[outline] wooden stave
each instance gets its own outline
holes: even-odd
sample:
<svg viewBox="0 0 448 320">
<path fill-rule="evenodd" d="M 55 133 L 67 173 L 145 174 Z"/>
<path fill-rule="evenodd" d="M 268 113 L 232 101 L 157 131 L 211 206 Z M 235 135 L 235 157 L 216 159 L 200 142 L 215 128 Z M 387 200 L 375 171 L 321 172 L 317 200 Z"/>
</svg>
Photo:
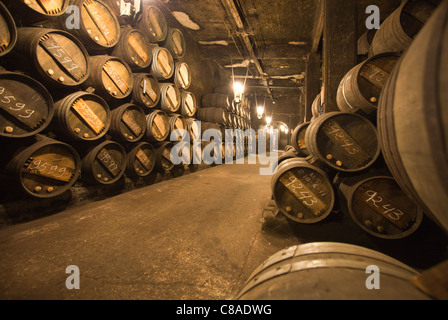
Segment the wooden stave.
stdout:
<svg viewBox="0 0 448 320">
<path fill-rule="evenodd" d="M 306 131 L 309 126 L 312 122 L 306 122 L 296 127 L 291 137 L 291 142 L 292 146 L 298 154 L 298 155 L 302 157 L 306 157 L 310 156 L 310 152 L 309 152 L 306 147 L 305 149 L 301 149 L 298 143 L 299 136 L 301 135 L 304 130 Z"/>
<path fill-rule="evenodd" d="M 0 14 L 6 23 L 7 26 L 9 26 L 9 33 L 10 39 L 8 44 L 7 47 L 0 51 L 0 57 L 7 55 L 8 53 L 12 51 L 17 41 L 18 36 L 17 33 L 17 29 L 15 21 L 13 17 L 7 8 L 4 4 L 0 2 Z"/>
</svg>

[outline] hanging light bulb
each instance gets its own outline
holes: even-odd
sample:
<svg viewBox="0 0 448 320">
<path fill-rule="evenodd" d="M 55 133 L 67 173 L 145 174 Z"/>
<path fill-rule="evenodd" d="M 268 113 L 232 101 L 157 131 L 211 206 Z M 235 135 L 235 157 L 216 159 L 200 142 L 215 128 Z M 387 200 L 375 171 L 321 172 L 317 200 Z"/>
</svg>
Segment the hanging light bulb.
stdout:
<svg viewBox="0 0 448 320">
<path fill-rule="evenodd" d="M 271 125 L 272 121 L 272 117 L 266 117 L 266 122 L 268 125 L 269 127 Z"/>
<path fill-rule="evenodd" d="M 262 106 L 258 106 L 257 109 L 257 116 L 259 120 L 261 120 L 264 114 L 264 107 Z"/>
<path fill-rule="evenodd" d="M 234 89 L 235 101 L 236 103 L 240 103 L 242 101 L 243 97 L 243 96 L 245 89 L 244 85 L 240 82 L 235 82 L 234 85 Z"/>
</svg>

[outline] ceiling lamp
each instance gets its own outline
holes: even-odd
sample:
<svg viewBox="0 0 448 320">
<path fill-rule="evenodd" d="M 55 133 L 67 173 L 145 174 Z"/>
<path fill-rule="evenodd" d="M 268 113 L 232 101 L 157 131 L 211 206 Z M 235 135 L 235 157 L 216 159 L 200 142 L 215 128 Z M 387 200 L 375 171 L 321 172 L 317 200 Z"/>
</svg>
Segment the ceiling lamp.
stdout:
<svg viewBox="0 0 448 320">
<path fill-rule="evenodd" d="M 245 89 L 244 85 L 240 82 L 235 82 L 233 87 L 234 87 L 235 102 L 238 103 L 239 103 L 243 100 L 243 96 Z"/>
</svg>

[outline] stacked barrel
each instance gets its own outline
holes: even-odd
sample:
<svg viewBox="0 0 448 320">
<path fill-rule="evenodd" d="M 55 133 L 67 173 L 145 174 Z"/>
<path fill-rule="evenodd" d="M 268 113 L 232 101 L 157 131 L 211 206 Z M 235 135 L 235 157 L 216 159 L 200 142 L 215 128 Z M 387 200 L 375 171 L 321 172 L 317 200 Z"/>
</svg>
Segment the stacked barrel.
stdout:
<svg viewBox="0 0 448 320">
<path fill-rule="evenodd" d="M 328 217 L 335 208 L 350 216 L 359 227 L 373 236 L 386 239 L 399 239 L 409 236 L 418 229 L 425 214 L 448 231 L 448 198 L 446 148 L 447 119 L 440 112 L 448 102 L 447 97 L 441 86 L 447 78 L 442 72 L 448 62 L 446 45 L 448 8 L 447 0 L 437 7 L 433 1 L 404 1 L 399 8 L 387 18 L 372 40 L 368 58 L 348 72 L 341 82 L 337 94 L 338 112 L 323 112 L 322 102 L 318 94 L 312 108 L 314 118 L 309 122 L 298 125 L 292 136 L 291 145 L 285 153 L 280 156 L 279 163 L 272 181 L 273 196 L 281 212 L 287 217 L 299 223 L 317 223 Z"/>
<path fill-rule="evenodd" d="M 187 47 L 183 32 L 168 25 L 162 11 L 154 5 L 145 5 L 140 15 L 127 19 L 122 18 L 116 1 L 96 0 L 21 1 L 10 0 L 0 3 L 0 138 L 4 151 L 1 156 L 1 176 L 23 194 L 39 198 L 57 197 L 76 184 L 101 186 L 114 184 L 126 177 L 136 179 L 150 177 L 153 173 L 169 171 L 175 167 L 171 161 L 170 152 L 173 146 L 171 136 L 180 129 L 191 130 L 198 106 L 195 94 L 189 90 L 192 82 L 191 68 L 184 60 Z M 188 154 L 192 148 L 189 143 Z"/>
</svg>

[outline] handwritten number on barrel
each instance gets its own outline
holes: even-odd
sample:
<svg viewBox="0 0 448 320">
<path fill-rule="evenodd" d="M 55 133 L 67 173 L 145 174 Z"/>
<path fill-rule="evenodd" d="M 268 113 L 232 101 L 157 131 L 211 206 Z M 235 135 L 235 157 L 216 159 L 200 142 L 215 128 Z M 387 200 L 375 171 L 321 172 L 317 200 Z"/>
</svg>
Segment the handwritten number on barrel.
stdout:
<svg viewBox="0 0 448 320">
<path fill-rule="evenodd" d="M 43 164 L 41 160 L 35 160 L 29 168 L 29 170 L 33 171 L 36 170 L 39 172 L 57 173 L 59 175 L 56 177 L 61 177 L 66 173 L 67 169 L 66 167 L 60 167 L 58 166 L 53 163 L 45 162 Z"/>
<path fill-rule="evenodd" d="M 365 193 L 369 197 L 366 201 L 367 204 L 370 201 L 372 201 L 374 206 L 378 208 L 382 208 L 383 210 L 383 215 L 387 215 L 390 219 L 397 221 L 401 219 L 402 216 L 404 216 L 404 213 L 400 210 L 396 208 L 392 205 L 388 203 L 381 205 L 381 202 L 383 202 L 383 198 L 382 197 L 378 195 L 378 192 L 370 190 Z"/>
<path fill-rule="evenodd" d="M 30 109 L 24 109 L 27 105 L 23 103 L 14 103 L 16 104 L 8 108 L 14 111 L 20 111 L 24 110 L 25 115 L 19 114 L 19 117 L 24 118 L 29 118 L 36 112 Z M 10 104 L 17 101 L 17 99 L 13 96 L 4 96 L 0 101 L 1 102 L 5 104 Z M 2 94 L 7 90 L 3 87 L 0 87 L 0 95 L 4 95 Z"/>
</svg>

